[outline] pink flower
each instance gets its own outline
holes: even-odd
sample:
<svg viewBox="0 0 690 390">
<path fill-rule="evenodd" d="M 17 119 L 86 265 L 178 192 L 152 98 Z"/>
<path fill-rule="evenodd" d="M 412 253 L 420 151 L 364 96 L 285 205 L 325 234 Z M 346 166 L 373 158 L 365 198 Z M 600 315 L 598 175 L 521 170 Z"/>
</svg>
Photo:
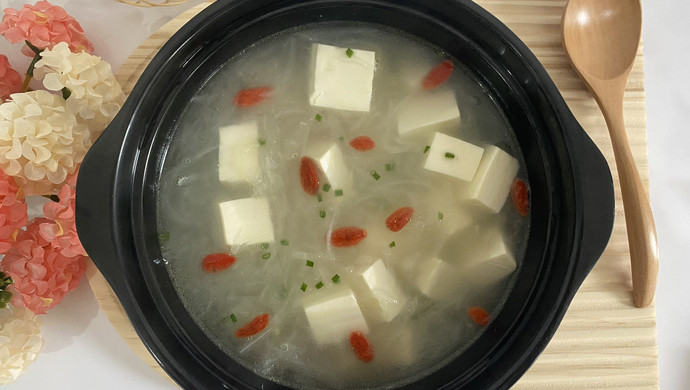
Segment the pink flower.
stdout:
<svg viewBox="0 0 690 390">
<path fill-rule="evenodd" d="M 8 176 L 0 169 L 0 254 L 6 253 L 15 241 L 15 239 L 19 232 L 27 223 L 27 206 L 24 200 L 24 196 L 12 176 Z"/>
<path fill-rule="evenodd" d="M 76 256 L 70 257 L 62 255 L 60 251 L 43 238 L 39 231 L 41 224 L 51 222 L 43 218 L 35 218 L 17 238 L 16 242 L 5 256 L 1 264 L 4 272 L 13 278 L 14 284 L 9 288 L 13 295 L 12 304 L 18 306 L 24 306 L 36 314 L 44 314 L 59 303 L 67 293 L 77 287 L 86 267 L 85 256 Z"/>
<path fill-rule="evenodd" d="M 76 53 L 83 51 L 93 53 L 93 45 L 85 36 L 80 24 L 61 7 L 52 5 L 47 1 L 39 1 L 33 6 L 26 4 L 19 10 L 8 8 L 4 10 L 5 14 L 0 25 L 0 33 L 11 43 L 18 43 L 27 40 L 40 49 L 52 48 L 56 44 L 60 42 L 68 43 L 70 50 Z M 32 58 L 35 54 L 26 46 L 22 52 Z"/>
<path fill-rule="evenodd" d="M 67 180 L 58 193 L 59 202 L 50 202 L 45 204 L 43 210 L 45 218 L 53 222 L 47 223 L 41 223 L 39 231 L 42 237 L 49 242 L 59 251 L 61 255 L 69 257 L 86 255 L 86 252 L 82 246 L 77 234 L 75 219 L 75 207 L 76 181 L 78 174 L 78 167 L 74 173 L 68 176 Z"/>
<path fill-rule="evenodd" d="M 12 68 L 6 55 L 0 55 L 0 103 L 9 98 L 10 94 L 19 92 L 22 85 L 22 78 L 20 74 Z"/>
</svg>

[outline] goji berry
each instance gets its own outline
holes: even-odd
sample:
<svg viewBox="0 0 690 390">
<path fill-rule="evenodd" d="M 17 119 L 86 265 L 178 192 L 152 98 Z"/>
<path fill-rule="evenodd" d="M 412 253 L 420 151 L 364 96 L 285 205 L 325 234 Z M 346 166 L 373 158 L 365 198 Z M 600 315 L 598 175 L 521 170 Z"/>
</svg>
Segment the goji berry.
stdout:
<svg viewBox="0 0 690 390">
<path fill-rule="evenodd" d="M 422 82 L 423 89 L 428 90 L 434 89 L 442 84 L 449 78 L 452 73 L 454 69 L 454 64 L 450 61 L 447 60 L 442 62 L 431 70 L 425 77 Z"/>
<path fill-rule="evenodd" d="M 386 225 L 391 231 L 396 232 L 400 231 L 407 223 L 409 223 L 414 213 L 414 209 L 410 207 L 402 207 L 391 214 L 386 220 Z"/>
<path fill-rule="evenodd" d="M 484 309 L 480 307 L 476 306 L 471 306 L 473 307 L 468 308 L 467 313 L 470 318 L 476 323 L 481 326 L 487 326 L 490 321 L 490 316 L 488 312 Z"/>
<path fill-rule="evenodd" d="M 236 338 L 244 338 L 252 336 L 257 334 L 266 328 L 268 324 L 269 320 L 269 313 L 265 313 L 255 317 L 253 320 L 239 329 L 234 334 Z"/>
<path fill-rule="evenodd" d="M 366 337 L 360 332 L 356 331 L 351 333 L 350 338 L 350 344 L 357 358 L 363 362 L 367 363 L 372 361 L 374 357 L 374 351 L 372 347 Z"/>
<path fill-rule="evenodd" d="M 210 254 L 204 257 L 201 265 L 203 270 L 209 273 L 213 273 L 222 271 L 228 268 L 234 264 L 237 260 L 235 256 L 225 253 L 213 253 L 215 254 Z"/>
<path fill-rule="evenodd" d="M 318 192 L 319 186 L 319 170 L 317 164 L 312 158 L 306 157 L 302 157 L 300 165 L 300 175 L 301 183 L 302 187 L 307 194 L 314 195 Z"/>
<path fill-rule="evenodd" d="M 526 184 L 522 179 L 516 178 L 511 187 L 511 199 L 514 206 L 518 213 L 523 217 L 528 215 L 529 209 L 529 192 Z"/>
<path fill-rule="evenodd" d="M 367 151 L 372 149 L 376 146 L 374 140 L 367 136 L 359 136 L 350 141 L 350 146 L 355 149 L 359 151 Z"/>
<path fill-rule="evenodd" d="M 366 230 L 356 227 L 342 227 L 332 231 L 330 239 L 331 245 L 335 247 L 349 247 L 354 246 L 360 243 L 367 235 Z"/>
<path fill-rule="evenodd" d="M 269 97 L 273 90 L 273 87 L 259 87 L 257 88 L 253 88 L 240 90 L 235 96 L 233 102 L 237 106 L 245 108 L 253 106 L 260 103 Z"/>
</svg>

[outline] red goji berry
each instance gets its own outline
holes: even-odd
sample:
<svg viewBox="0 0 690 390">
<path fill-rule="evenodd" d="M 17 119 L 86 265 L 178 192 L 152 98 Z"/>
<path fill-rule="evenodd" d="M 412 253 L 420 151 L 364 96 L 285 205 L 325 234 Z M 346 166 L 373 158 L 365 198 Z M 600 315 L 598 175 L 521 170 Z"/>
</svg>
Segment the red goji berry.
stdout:
<svg viewBox="0 0 690 390">
<path fill-rule="evenodd" d="M 225 253 L 216 253 L 214 254 L 210 254 L 204 257 L 201 265 L 203 270 L 209 273 L 213 273 L 222 271 L 228 268 L 234 264 L 237 260 L 235 256 Z"/>
<path fill-rule="evenodd" d="M 349 247 L 354 246 L 360 243 L 367 235 L 366 230 L 356 227 L 343 227 L 334 230 L 331 234 L 330 241 L 332 246 L 337 247 Z"/>
<path fill-rule="evenodd" d="M 372 149 L 376 146 L 374 140 L 367 136 L 359 136 L 350 141 L 350 146 L 355 149 L 359 151 L 367 151 Z"/>
<path fill-rule="evenodd" d="M 235 96 L 233 102 L 237 106 L 245 108 L 250 107 L 256 105 L 260 103 L 269 97 L 273 90 L 273 87 L 259 87 L 257 88 L 253 88 L 240 90 Z"/>
<path fill-rule="evenodd" d="M 480 307 L 476 306 L 471 306 L 473 307 L 468 308 L 467 313 L 470 318 L 476 323 L 481 326 L 487 326 L 490 321 L 490 316 L 488 312 L 484 309 Z"/>
<path fill-rule="evenodd" d="M 300 165 L 300 175 L 301 183 L 302 187 L 307 194 L 314 195 L 318 192 L 319 186 L 319 170 L 317 164 L 312 158 L 306 157 L 302 157 Z"/>
<path fill-rule="evenodd" d="M 511 199 L 514 206 L 518 213 L 523 217 L 528 215 L 529 209 L 529 192 L 526 184 L 522 179 L 516 178 L 511 187 Z"/>
<path fill-rule="evenodd" d="M 449 78 L 452 73 L 454 69 L 454 64 L 450 61 L 447 60 L 442 62 L 431 70 L 425 77 L 422 82 L 423 89 L 428 90 L 434 89 L 442 84 Z"/>
<path fill-rule="evenodd" d="M 350 344 L 357 358 L 363 362 L 367 363 L 372 361 L 374 357 L 374 351 L 372 347 L 366 337 L 360 332 L 356 331 L 351 333 L 350 338 Z"/>
<path fill-rule="evenodd" d="M 244 338 L 252 336 L 257 334 L 266 328 L 268 324 L 269 320 L 269 313 L 265 313 L 255 317 L 253 320 L 236 331 L 234 335 L 237 338 Z"/>
<path fill-rule="evenodd" d="M 414 213 L 414 209 L 410 207 L 402 207 L 391 214 L 386 220 L 386 225 L 391 231 L 396 232 L 400 231 L 407 223 L 409 223 Z"/>
</svg>

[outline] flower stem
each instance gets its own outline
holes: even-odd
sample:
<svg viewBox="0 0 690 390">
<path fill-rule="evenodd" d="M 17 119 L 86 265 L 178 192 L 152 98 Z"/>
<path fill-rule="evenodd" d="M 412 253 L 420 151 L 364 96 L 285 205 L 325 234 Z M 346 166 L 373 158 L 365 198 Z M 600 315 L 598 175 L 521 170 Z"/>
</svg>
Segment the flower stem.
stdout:
<svg viewBox="0 0 690 390">
<path fill-rule="evenodd" d="M 34 52 L 34 56 L 27 70 L 25 79 L 22 85 L 20 92 L 25 92 L 28 90 L 30 81 L 33 78 L 35 65 L 41 58 L 41 52 L 44 50 L 38 48 L 32 44 L 27 40 L 25 40 L 26 45 Z"/>
</svg>

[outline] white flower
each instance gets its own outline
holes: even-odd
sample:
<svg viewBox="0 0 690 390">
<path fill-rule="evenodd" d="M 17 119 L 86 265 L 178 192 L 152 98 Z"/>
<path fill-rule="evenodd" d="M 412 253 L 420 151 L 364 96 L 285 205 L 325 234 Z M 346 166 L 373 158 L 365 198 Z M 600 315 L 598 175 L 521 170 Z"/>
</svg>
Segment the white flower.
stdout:
<svg viewBox="0 0 690 390">
<path fill-rule="evenodd" d="M 9 306 L 5 309 L 0 310 L 0 385 L 8 384 L 14 382 L 19 375 L 34 361 L 41 350 L 44 344 L 40 329 L 41 321 L 38 316 L 27 309 Z"/>
<path fill-rule="evenodd" d="M 67 101 L 67 108 L 88 124 L 94 136 L 103 130 L 119 110 L 124 102 L 125 96 L 119 84 L 113 75 L 110 64 L 96 56 L 91 55 L 85 52 L 72 53 L 65 42 L 55 45 L 51 50 L 44 50 L 41 54 L 42 59 L 35 64 L 34 76 L 38 79 L 43 80 L 44 87 L 53 91 L 59 91 L 66 87 L 72 92 Z"/>
<path fill-rule="evenodd" d="M 92 142 L 91 135 L 87 126 L 78 122 L 76 116 L 66 108 L 65 99 L 42 89 L 25 93 L 12 94 L 10 100 L 0 105 L 0 166 L 8 175 L 15 176 L 34 182 L 47 182 L 54 185 L 60 185 L 83 159 Z"/>
</svg>

